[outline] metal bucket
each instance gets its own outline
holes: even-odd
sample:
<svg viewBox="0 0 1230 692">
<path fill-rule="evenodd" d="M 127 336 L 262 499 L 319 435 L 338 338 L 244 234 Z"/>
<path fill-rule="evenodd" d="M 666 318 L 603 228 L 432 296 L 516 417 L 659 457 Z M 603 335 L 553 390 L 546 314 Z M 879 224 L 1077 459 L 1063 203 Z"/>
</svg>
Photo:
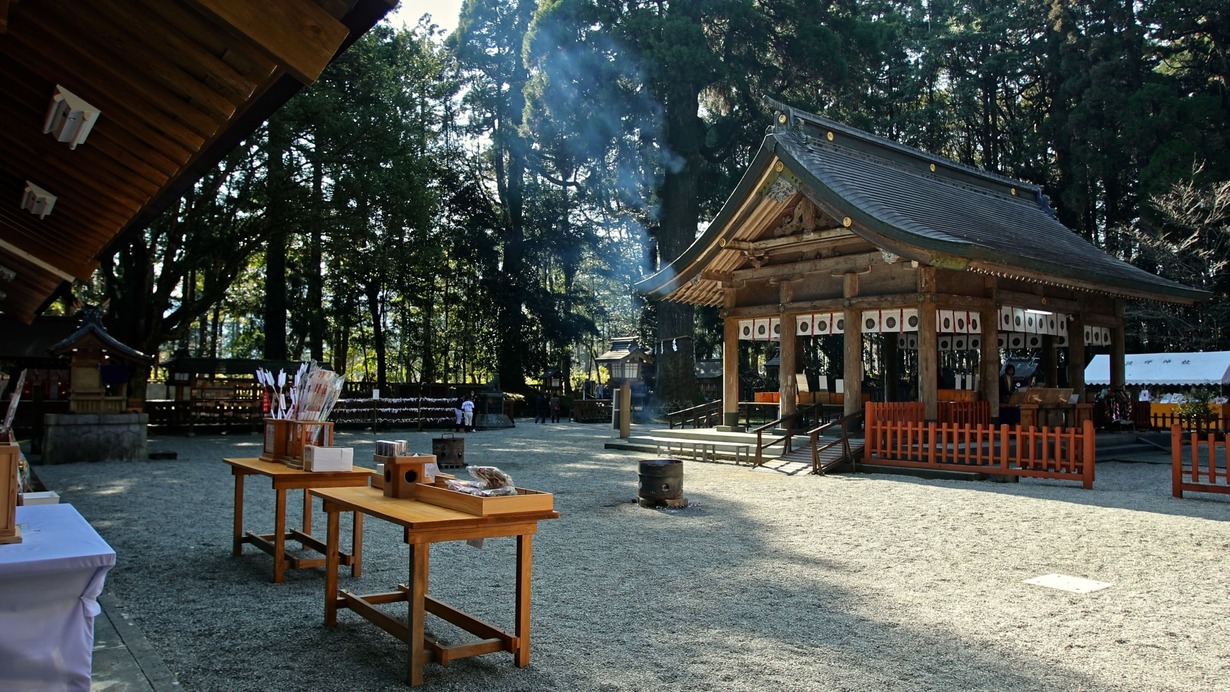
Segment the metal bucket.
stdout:
<svg viewBox="0 0 1230 692">
<path fill-rule="evenodd" d="M 432 440 L 432 453 L 437 457 L 437 463 L 440 468 L 458 468 L 467 466 L 464 460 L 464 438 L 459 438 L 451 433 L 447 433 Z"/>
<path fill-rule="evenodd" d="M 672 459 L 663 459 L 659 460 L 644 460 L 639 462 L 639 485 L 638 494 L 640 498 L 648 500 L 675 500 L 682 497 L 683 470 L 683 461 Z"/>
</svg>

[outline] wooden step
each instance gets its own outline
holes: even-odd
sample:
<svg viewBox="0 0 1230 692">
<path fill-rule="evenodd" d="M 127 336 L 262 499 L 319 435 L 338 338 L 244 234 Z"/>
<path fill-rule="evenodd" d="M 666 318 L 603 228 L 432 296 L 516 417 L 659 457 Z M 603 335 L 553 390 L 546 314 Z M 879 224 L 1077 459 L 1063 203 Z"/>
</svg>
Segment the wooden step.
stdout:
<svg viewBox="0 0 1230 692">
<path fill-rule="evenodd" d="M 833 447 L 820 452 L 820 473 L 826 473 L 848 461 L 841 447 Z M 776 459 L 785 462 L 805 463 L 810 469 L 812 462 L 811 448 L 795 448 L 792 452 L 781 456 Z M 856 460 L 861 458 L 863 451 L 863 445 L 852 442 L 850 446 L 851 454 Z"/>
</svg>

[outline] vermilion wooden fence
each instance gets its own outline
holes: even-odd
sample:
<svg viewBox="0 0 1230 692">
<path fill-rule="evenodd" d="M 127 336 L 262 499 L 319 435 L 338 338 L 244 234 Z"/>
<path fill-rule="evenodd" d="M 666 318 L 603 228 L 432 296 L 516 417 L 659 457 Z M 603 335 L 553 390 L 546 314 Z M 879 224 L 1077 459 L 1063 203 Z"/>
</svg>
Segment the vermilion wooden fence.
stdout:
<svg viewBox="0 0 1230 692">
<path fill-rule="evenodd" d="M 865 462 L 895 466 L 1059 479 L 1080 481 L 1085 489 L 1092 488 L 1096 458 L 1095 434 L 1092 421 L 1086 421 L 1081 428 L 1035 428 L 1023 429 L 1019 426 L 961 425 L 904 419 L 908 410 L 898 403 L 880 404 L 866 404 Z"/>
<path fill-rule="evenodd" d="M 920 402 L 868 402 L 864 408 L 869 422 L 873 412 L 879 421 L 920 422 L 924 420 L 924 404 Z"/>
<path fill-rule="evenodd" d="M 940 401 L 937 406 L 937 418 L 940 423 L 948 423 L 956 425 L 990 425 L 990 404 L 986 401 Z"/>
<path fill-rule="evenodd" d="M 1180 425 L 1176 424 L 1171 427 L 1172 474 L 1172 494 L 1176 497 L 1183 498 L 1183 491 L 1230 494 L 1230 470 L 1227 466 L 1227 451 L 1230 447 L 1230 434 L 1207 434 L 1203 436 L 1198 432 L 1184 433 Z M 1185 450 L 1190 450 L 1190 455 L 1185 455 Z"/>
<path fill-rule="evenodd" d="M 1227 419 L 1219 415 L 1208 414 L 1191 420 L 1187 420 L 1174 413 L 1151 413 L 1148 417 L 1148 428 L 1155 430 L 1163 430 L 1171 429 L 1175 426 L 1194 427 L 1196 432 L 1202 434 L 1230 430 L 1227 424 Z"/>
</svg>

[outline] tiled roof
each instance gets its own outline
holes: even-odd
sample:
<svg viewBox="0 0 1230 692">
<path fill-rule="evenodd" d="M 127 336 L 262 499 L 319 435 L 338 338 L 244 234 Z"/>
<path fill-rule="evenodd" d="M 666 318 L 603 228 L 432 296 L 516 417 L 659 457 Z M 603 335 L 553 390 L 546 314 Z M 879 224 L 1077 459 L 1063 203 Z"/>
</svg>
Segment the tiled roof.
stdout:
<svg viewBox="0 0 1230 692">
<path fill-rule="evenodd" d="M 768 134 L 749 168 L 717 217 L 680 258 L 635 286 L 642 294 L 655 298 L 718 306 L 723 290 L 718 282 L 700 275 L 707 267 L 718 273 L 730 271 L 730 263 L 743 261 L 736 253 L 721 249 L 737 234 L 747 234 L 736 219 L 744 202 L 761 193 L 760 182 L 776 160 L 801 183 L 803 193 L 822 209 L 835 209 L 850 217 L 850 229 L 880 247 L 921 262 L 1124 296 L 1190 304 L 1208 298 L 1208 293 L 1157 276 L 1111 256 L 1060 223 L 1040 187 L 952 161 L 782 104 L 770 103 L 779 110 L 777 126 Z"/>
<path fill-rule="evenodd" d="M 797 174 L 822 188 L 821 196 L 845 205 L 856 220 L 896 241 L 943 255 L 995 263 L 1052 276 L 1104 284 L 1107 290 L 1148 288 L 1175 297 L 1202 299 L 1204 293 L 1155 275 L 1109 255 L 1060 223 L 1038 187 L 983 172 L 900 145 L 885 146 L 865 133 L 843 127 L 830 142 L 826 136 L 808 136 L 807 127 L 780 131 L 771 136 L 776 152 L 783 160 L 797 162 Z M 808 115 L 812 126 L 839 127 L 836 123 Z M 847 139 L 861 135 L 861 140 L 852 146 Z M 880 151 L 867 147 L 868 142 L 882 146 Z M 935 172 L 929 167 L 938 161 Z"/>
</svg>

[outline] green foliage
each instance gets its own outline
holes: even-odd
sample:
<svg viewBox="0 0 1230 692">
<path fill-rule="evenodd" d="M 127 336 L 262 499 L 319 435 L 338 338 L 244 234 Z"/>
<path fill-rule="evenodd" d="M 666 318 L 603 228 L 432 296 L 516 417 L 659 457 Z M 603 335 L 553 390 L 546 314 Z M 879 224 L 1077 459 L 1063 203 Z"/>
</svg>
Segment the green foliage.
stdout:
<svg viewBox="0 0 1230 692">
<path fill-rule="evenodd" d="M 1210 387 L 1194 387 L 1184 392 L 1185 400 L 1176 407 L 1180 419 L 1190 423 L 1200 420 L 1210 418 L 1212 415 L 1208 407 L 1216 394 L 1215 390 Z"/>
<path fill-rule="evenodd" d="M 680 254 L 735 188 L 768 123 L 762 99 L 768 95 L 966 163 L 1045 185 L 1062 221 L 1092 241 L 1152 271 L 1211 291 L 1214 301 L 1192 310 L 1129 305 L 1129 343 L 1158 349 L 1227 347 L 1226 181 L 1230 179 L 1230 110 L 1227 14 L 1216 0 L 1100 0 L 990 3 L 965 0 L 748 1 L 466 0 L 457 31 L 446 39 L 425 23 L 408 31 L 379 26 L 353 45 L 258 134 L 202 180 L 173 210 L 102 262 L 96 285 L 81 288 L 84 298 L 109 301 L 109 325 L 118 337 L 148 352 L 182 346 L 199 355 L 257 355 L 284 338 L 287 356 L 325 359 L 355 379 L 483 382 L 497 376 L 511 390 L 553 366 L 577 372 L 615 336 L 638 334 L 645 346 L 682 336 L 694 347 L 658 359 L 660 388 L 673 406 L 692 401 L 691 359 L 718 357 L 723 339 L 716 311 L 639 303 L 628 286 Z M 841 364 L 811 352 L 807 366 L 836 376 Z"/>
</svg>

